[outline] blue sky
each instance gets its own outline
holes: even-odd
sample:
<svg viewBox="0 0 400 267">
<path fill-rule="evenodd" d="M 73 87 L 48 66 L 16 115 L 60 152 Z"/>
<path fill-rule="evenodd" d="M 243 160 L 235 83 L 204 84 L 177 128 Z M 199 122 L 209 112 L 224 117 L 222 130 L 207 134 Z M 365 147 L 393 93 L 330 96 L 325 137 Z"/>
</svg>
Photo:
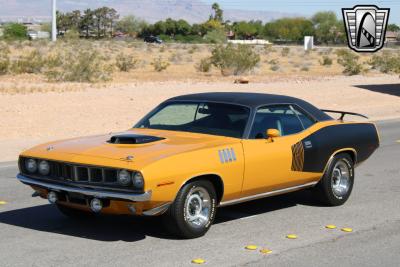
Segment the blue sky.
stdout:
<svg viewBox="0 0 400 267">
<path fill-rule="evenodd" d="M 339 0 L 274 0 L 216 0 L 202 0 L 205 2 L 210 3 L 217 2 L 224 8 L 230 8 L 254 10 L 263 10 L 285 12 L 295 13 L 307 15 L 311 15 L 317 11 L 326 10 L 335 11 L 341 18 L 341 8 L 347 8 L 352 7 L 357 4 L 374 4 L 382 8 L 391 8 L 389 23 L 393 23 L 400 24 L 400 0 L 387 0 L 375 1 L 367 0 L 361 1 Z"/>
</svg>

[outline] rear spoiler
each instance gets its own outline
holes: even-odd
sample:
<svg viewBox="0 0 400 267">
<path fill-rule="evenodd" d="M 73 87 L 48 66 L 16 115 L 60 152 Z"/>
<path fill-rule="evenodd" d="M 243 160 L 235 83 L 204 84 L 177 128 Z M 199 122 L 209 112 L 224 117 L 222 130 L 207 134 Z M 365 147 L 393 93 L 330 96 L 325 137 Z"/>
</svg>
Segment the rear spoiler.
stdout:
<svg viewBox="0 0 400 267">
<path fill-rule="evenodd" d="M 339 120 L 343 120 L 346 115 L 350 115 L 362 117 L 366 119 L 370 119 L 367 116 L 357 113 L 343 111 L 329 110 L 322 110 L 324 109 L 320 110 L 327 113 L 332 113 L 341 114 L 340 118 L 339 119 Z"/>
</svg>

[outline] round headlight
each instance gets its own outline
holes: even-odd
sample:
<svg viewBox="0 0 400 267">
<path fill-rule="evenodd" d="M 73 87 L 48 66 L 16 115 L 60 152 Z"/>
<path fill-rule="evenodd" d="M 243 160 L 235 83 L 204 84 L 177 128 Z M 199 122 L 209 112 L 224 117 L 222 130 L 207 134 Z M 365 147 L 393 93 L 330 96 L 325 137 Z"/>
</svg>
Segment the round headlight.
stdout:
<svg viewBox="0 0 400 267">
<path fill-rule="evenodd" d="M 50 173 L 50 167 L 48 162 L 44 160 L 40 161 L 39 164 L 38 169 L 40 174 L 46 176 Z"/>
<path fill-rule="evenodd" d="M 133 180 L 133 184 L 135 188 L 142 189 L 144 185 L 144 180 L 143 176 L 140 172 L 136 172 L 133 177 L 132 182 Z"/>
<path fill-rule="evenodd" d="M 37 170 L 37 164 L 36 160 L 32 159 L 27 159 L 25 162 L 25 167 L 27 171 L 31 173 L 35 173 Z"/>
<path fill-rule="evenodd" d="M 120 170 L 118 174 L 118 183 L 124 186 L 126 186 L 130 184 L 131 182 L 131 177 L 130 173 L 126 170 Z"/>
</svg>

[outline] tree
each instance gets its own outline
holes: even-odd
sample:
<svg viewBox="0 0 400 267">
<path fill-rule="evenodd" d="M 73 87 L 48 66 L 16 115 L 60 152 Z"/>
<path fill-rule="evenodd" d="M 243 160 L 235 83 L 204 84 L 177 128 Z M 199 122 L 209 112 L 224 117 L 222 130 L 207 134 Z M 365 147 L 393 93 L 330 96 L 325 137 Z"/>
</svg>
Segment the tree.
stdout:
<svg viewBox="0 0 400 267">
<path fill-rule="evenodd" d="M 108 8 L 108 10 L 106 20 L 108 23 L 108 24 L 110 31 L 110 36 L 113 36 L 115 24 L 118 19 L 119 19 L 119 15 L 116 10 L 112 8 Z"/>
<path fill-rule="evenodd" d="M 57 10 L 57 29 L 58 33 L 62 32 L 64 33 L 71 29 L 79 30 L 81 19 L 81 13 L 78 9 L 74 11 L 65 13 L 59 12 Z"/>
<path fill-rule="evenodd" d="M 224 43 L 226 40 L 226 34 L 224 30 L 220 29 L 216 29 L 209 32 L 204 36 L 204 40 L 209 43 L 218 44 Z"/>
<path fill-rule="evenodd" d="M 220 7 L 218 3 L 214 3 L 212 6 L 212 10 L 214 11 L 214 15 L 212 15 L 210 16 L 210 20 L 215 20 L 221 23 L 223 22 L 223 11 Z"/>
<path fill-rule="evenodd" d="M 398 25 L 394 24 L 390 24 L 387 26 L 387 30 L 390 31 L 396 32 L 400 31 L 400 27 Z"/>
<path fill-rule="evenodd" d="M 310 20 L 303 18 L 284 18 L 266 24 L 264 27 L 264 35 L 269 38 L 277 40 L 293 41 L 297 42 L 302 40 L 305 36 L 310 35 L 314 35 L 314 31 L 313 24 Z"/>
<path fill-rule="evenodd" d="M 191 33 L 189 34 L 196 35 L 203 35 L 202 32 L 202 28 L 200 24 L 193 24 L 191 27 Z"/>
<path fill-rule="evenodd" d="M 69 13 L 67 13 L 67 15 L 69 18 L 70 23 L 70 27 L 75 29 L 79 29 L 80 24 L 81 20 L 81 12 L 80 10 L 76 10 Z"/>
<path fill-rule="evenodd" d="M 140 33 L 141 36 L 150 35 L 162 35 L 160 34 L 167 35 L 173 37 L 177 35 L 187 36 L 193 33 L 192 28 L 190 24 L 186 21 L 181 19 L 177 21 L 170 18 L 169 18 L 164 21 L 159 21 L 152 25 L 143 28 L 141 35 Z M 197 35 L 198 33 L 194 34 Z"/>
<path fill-rule="evenodd" d="M 67 31 L 69 27 L 69 22 L 68 24 L 67 16 L 63 13 L 58 11 L 56 12 L 57 30 L 57 34 L 60 34 L 60 32 L 65 32 Z"/>
<path fill-rule="evenodd" d="M 344 27 L 342 22 L 338 20 L 336 14 L 330 10 L 326 12 L 319 12 L 314 15 L 311 19 L 314 25 L 316 38 L 318 42 L 327 43 L 332 42 L 336 43 L 341 35 L 343 35 L 344 31 Z"/>
<path fill-rule="evenodd" d="M 176 21 L 170 18 L 168 18 L 167 20 L 166 18 L 165 25 L 165 34 L 169 35 L 170 36 L 174 36 L 177 32 L 176 25 Z"/>
<path fill-rule="evenodd" d="M 84 34 L 87 39 L 90 35 L 90 31 L 92 30 L 94 22 L 94 14 L 92 10 L 91 9 L 87 9 L 83 12 L 83 16 L 81 18 L 80 25 L 79 27 L 81 31 L 83 31 Z"/>
<path fill-rule="evenodd" d="M 148 28 L 148 34 L 158 35 L 162 34 L 166 34 L 167 28 L 167 26 L 165 22 L 163 21 L 157 21 L 153 26 Z"/>
<path fill-rule="evenodd" d="M 93 28 L 96 36 L 99 38 L 110 36 L 112 36 L 115 22 L 118 19 L 119 15 L 118 15 L 116 10 L 112 8 L 105 7 L 101 7 L 93 11 L 93 20 L 94 18 Z"/>
<path fill-rule="evenodd" d="M 224 28 L 222 24 L 219 21 L 212 19 L 200 25 L 201 32 L 201 35 L 205 36 L 204 35 L 211 31 L 223 29 Z"/>
<path fill-rule="evenodd" d="M 145 21 L 139 19 L 132 15 L 130 15 L 123 18 L 119 21 L 116 24 L 116 30 L 124 33 L 130 35 L 128 36 L 134 37 L 138 35 L 146 26 L 146 25 Z"/>
<path fill-rule="evenodd" d="M 236 36 L 240 39 L 251 39 L 258 35 L 261 31 L 262 27 L 262 23 L 259 21 L 260 22 L 256 22 L 250 21 L 252 22 L 240 21 L 242 22 L 234 23 L 233 27 L 233 31 L 234 31 Z"/>
<path fill-rule="evenodd" d="M 182 19 L 181 19 L 176 22 L 176 32 L 177 34 L 186 35 L 190 34 L 191 30 L 191 25 L 186 21 Z"/>
<path fill-rule="evenodd" d="M 25 25 L 17 23 L 12 23 L 5 25 L 3 34 L 5 39 L 27 39 L 27 28 Z"/>
</svg>

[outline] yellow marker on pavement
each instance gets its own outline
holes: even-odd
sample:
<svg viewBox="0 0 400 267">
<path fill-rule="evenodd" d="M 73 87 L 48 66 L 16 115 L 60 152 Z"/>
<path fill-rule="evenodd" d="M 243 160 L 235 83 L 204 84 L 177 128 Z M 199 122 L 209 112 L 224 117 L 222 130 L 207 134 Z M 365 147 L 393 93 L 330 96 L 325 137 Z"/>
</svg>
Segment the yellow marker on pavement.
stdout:
<svg viewBox="0 0 400 267">
<path fill-rule="evenodd" d="M 400 143 L 400 140 L 395 141 L 398 143 Z"/>
<path fill-rule="evenodd" d="M 272 252 L 272 250 L 266 249 L 262 249 L 259 251 L 263 254 L 271 254 Z"/>
<path fill-rule="evenodd" d="M 341 231 L 346 232 L 351 232 L 354 230 L 351 228 L 342 228 Z"/>
<path fill-rule="evenodd" d="M 326 225 L 325 228 L 330 229 L 335 229 L 338 228 L 334 225 Z"/>
<path fill-rule="evenodd" d="M 8 203 L 5 201 L 0 201 L 0 205 L 4 205 Z"/>
<path fill-rule="evenodd" d="M 193 258 L 192 263 L 197 264 L 201 264 L 205 263 L 205 260 L 200 258 L 196 258 L 198 259 L 194 259 Z"/>
<path fill-rule="evenodd" d="M 250 250 L 256 250 L 258 247 L 255 245 L 249 245 L 245 247 L 245 249 Z"/>
<path fill-rule="evenodd" d="M 289 239 L 297 239 L 298 238 L 297 235 L 293 234 L 288 234 L 286 237 Z"/>
</svg>

